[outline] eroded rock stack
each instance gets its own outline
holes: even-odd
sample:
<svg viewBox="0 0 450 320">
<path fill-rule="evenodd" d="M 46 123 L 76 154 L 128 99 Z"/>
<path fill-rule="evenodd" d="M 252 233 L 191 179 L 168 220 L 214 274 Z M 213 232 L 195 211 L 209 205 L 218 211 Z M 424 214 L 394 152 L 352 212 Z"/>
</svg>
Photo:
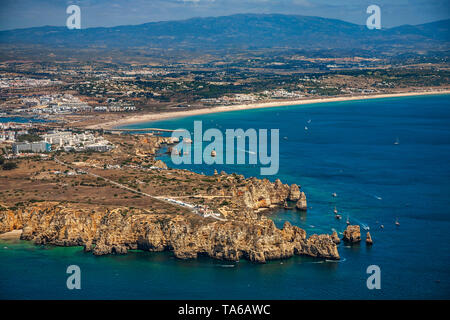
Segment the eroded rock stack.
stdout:
<svg viewBox="0 0 450 320">
<path fill-rule="evenodd" d="M 331 236 L 332 239 L 335 244 L 339 244 L 341 241 L 336 231 L 333 231 L 332 235 Z"/>
<path fill-rule="evenodd" d="M 373 241 L 371 237 L 370 232 L 367 232 L 366 237 L 366 244 L 368 245 L 372 245 L 373 243 Z"/>
<path fill-rule="evenodd" d="M 360 225 L 348 225 L 346 229 L 343 234 L 343 239 L 345 242 L 352 243 L 357 243 L 361 241 Z"/>
<path fill-rule="evenodd" d="M 306 196 L 304 192 L 301 192 L 300 195 L 300 197 L 296 204 L 296 207 L 298 210 L 305 211 L 307 210 L 307 203 Z"/>
</svg>

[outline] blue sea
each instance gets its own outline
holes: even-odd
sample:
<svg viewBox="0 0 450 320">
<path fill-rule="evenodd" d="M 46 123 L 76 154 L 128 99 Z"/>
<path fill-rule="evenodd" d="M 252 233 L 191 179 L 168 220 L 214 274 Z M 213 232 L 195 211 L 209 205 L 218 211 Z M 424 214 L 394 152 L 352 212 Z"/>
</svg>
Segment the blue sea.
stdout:
<svg viewBox="0 0 450 320">
<path fill-rule="evenodd" d="M 307 194 L 309 210 L 305 213 L 280 210 L 269 215 L 280 228 L 286 220 L 304 229 L 310 234 L 345 230 L 347 216 L 351 223 L 369 227 L 374 243 L 372 247 L 362 244 L 351 246 L 340 244 L 338 248 L 341 258 L 339 262 L 300 257 L 258 265 L 243 261 L 236 264 L 204 258 L 188 261 L 177 260 L 170 252 L 161 253 L 133 252 L 124 256 L 95 257 L 78 247 L 68 248 L 35 245 L 22 241 L 0 241 L 0 298 L 43 299 L 274 299 L 450 299 L 450 96 L 431 96 L 392 98 L 283 107 L 212 114 L 129 126 L 133 128 L 155 127 L 172 129 L 181 128 L 192 130 L 194 120 L 202 120 L 203 128 L 234 129 L 263 128 L 280 130 L 280 167 L 278 175 L 266 177 L 272 180 L 279 178 L 285 183 L 298 183 Z M 259 167 L 252 165 L 173 165 L 168 156 L 161 156 L 171 166 L 212 174 L 214 169 L 259 177 Z M 66 267 L 75 264 L 81 267 L 81 290 L 67 290 L 66 285 Z M 366 281 L 369 276 L 366 272 L 369 265 L 378 265 L 381 271 L 381 289 L 368 290 Z M 343 216 L 343 220 L 335 220 L 333 210 L 335 206 Z M 401 226 L 394 225 L 397 218 Z"/>
<path fill-rule="evenodd" d="M 35 123 L 40 122 L 50 122 L 47 120 L 37 118 L 27 117 L 18 117 L 20 116 L 12 117 L 7 117 L 1 116 L 0 119 L 0 123 L 16 122 L 17 123 L 31 123 L 31 122 Z"/>
</svg>

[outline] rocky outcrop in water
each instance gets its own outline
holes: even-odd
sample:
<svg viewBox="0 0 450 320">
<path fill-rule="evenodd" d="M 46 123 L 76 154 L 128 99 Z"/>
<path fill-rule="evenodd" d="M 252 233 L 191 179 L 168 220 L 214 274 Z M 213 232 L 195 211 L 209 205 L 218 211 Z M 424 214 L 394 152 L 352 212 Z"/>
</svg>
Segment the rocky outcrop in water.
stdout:
<svg viewBox="0 0 450 320">
<path fill-rule="evenodd" d="M 345 242 L 354 243 L 360 242 L 361 240 L 360 226 L 358 225 L 348 225 L 346 229 L 343 234 L 343 239 Z"/>
<path fill-rule="evenodd" d="M 329 259 L 339 259 L 339 253 L 330 235 L 314 235 L 307 237 L 305 231 L 286 222 L 282 229 L 278 229 L 272 220 L 265 218 L 222 221 L 207 221 L 195 215 L 148 214 L 138 209 L 119 208 L 112 210 L 100 209 L 83 209 L 76 205 L 64 203 L 44 202 L 23 208 L 22 213 L 14 212 L 15 219 L 10 216 L 12 211 L 0 211 L 0 230 L 10 230 L 23 227 L 21 239 L 30 240 L 37 244 L 52 244 L 60 246 L 84 246 L 85 251 L 92 251 L 94 255 L 117 254 L 124 254 L 131 250 L 159 251 L 170 250 L 177 257 L 183 259 L 195 258 L 199 255 L 206 255 L 212 258 L 236 261 L 242 258 L 261 263 L 274 259 L 286 258 L 296 255 L 304 255 Z"/>
<path fill-rule="evenodd" d="M 307 203 L 306 196 L 304 192 L 301 192 L 300 195 L 300 197 L 296 204 L 296 208 L 299 210 L 303 211 L 307 211 Z"/>
<path fill-rule="evenodd" d="M 373 241 L 371 237 L 370 232 L 367 232 L 366 237 L 366 244 L 368 245 L 372 245 L 373 243 Z"/>
<path fill-rule="evenodd" d="M 332 235 L 331 236 L 332 239 L 335 244 L 339 244 L 341 241 L 336 231 L 333 231 Z"/>
</svg>

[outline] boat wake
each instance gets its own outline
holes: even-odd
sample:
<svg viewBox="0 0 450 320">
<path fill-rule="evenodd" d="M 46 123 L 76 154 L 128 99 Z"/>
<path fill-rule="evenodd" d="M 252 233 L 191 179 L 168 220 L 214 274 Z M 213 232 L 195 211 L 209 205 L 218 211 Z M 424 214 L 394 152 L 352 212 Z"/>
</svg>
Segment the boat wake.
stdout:
<svg viewBox="0 0 450 320">
<path fill-rule="evenodd" d="M 367 224 L 361 223 L 361 227 L 362 226 L 364 230 L 369 231 L 370 229 L 370 228 Z"/>
<path fill-rule="evenodd" d="M 346 260 L 346 258 L 344 258 L 340 260 L 330 260 L 326 259 L 325 262 L 340 263 L 345 262 Z"/>
<path fill-rule="evenodd" d="M 252 151 L 240 149 L 236 149 L 239 151 L 244 152 L 250 154 L 256 155 L 257 153 Z"/>
<path fill-rule="evenodd" d="M 371 229 L 370 228 L 368 224 L 362 222 L 357 219 L 353 218 L 349 219 L 354 221 L 362 227 L 363 229 L 367 231 Z"/>
<path fill-rule="evenodd" d="M 329 263 L 327 262 L 334 263 L 338 263 L 345 262 L 346 260 L 346 258 L 344 258 L 340 260 L 331 260 L 327 259 L 318 261 L 310 262 L 307 263 L 316 264 Z"/>
<path fill-rule="evenodd" d="M 220 265 L 220 267 L 225 268 L 233 268 L 236 266 L 234 265 Z"/>
</svg>

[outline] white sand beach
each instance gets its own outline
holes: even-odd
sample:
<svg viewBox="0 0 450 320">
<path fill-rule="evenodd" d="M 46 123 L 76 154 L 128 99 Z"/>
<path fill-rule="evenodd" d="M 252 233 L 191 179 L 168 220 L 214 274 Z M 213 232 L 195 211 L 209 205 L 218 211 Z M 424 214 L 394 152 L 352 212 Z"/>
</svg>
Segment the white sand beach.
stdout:
<svg viewBox="0 0 450 320">
<path fill-rule="evenodd" d="M 157 121 L 167 119 L 192 116 L 206 114 L 241 110 L 265 108 L 310 104 L 333 102 L 387 98 L 397 97 L 416 96 L 443 94 L 449 94 L 450 90 L 444 90 L 423 91 L 387 94 L 369 95 L 347 96 L 340 97 L 308 99 L 289 101 L 278 101 L 248 104 L 225 106 L 220 106 L 200 109 L 154 113 L 135 115 L 121 119 L 89 126 L 88 129 L 111 129 L 129 124 Z"/>
</svg>

